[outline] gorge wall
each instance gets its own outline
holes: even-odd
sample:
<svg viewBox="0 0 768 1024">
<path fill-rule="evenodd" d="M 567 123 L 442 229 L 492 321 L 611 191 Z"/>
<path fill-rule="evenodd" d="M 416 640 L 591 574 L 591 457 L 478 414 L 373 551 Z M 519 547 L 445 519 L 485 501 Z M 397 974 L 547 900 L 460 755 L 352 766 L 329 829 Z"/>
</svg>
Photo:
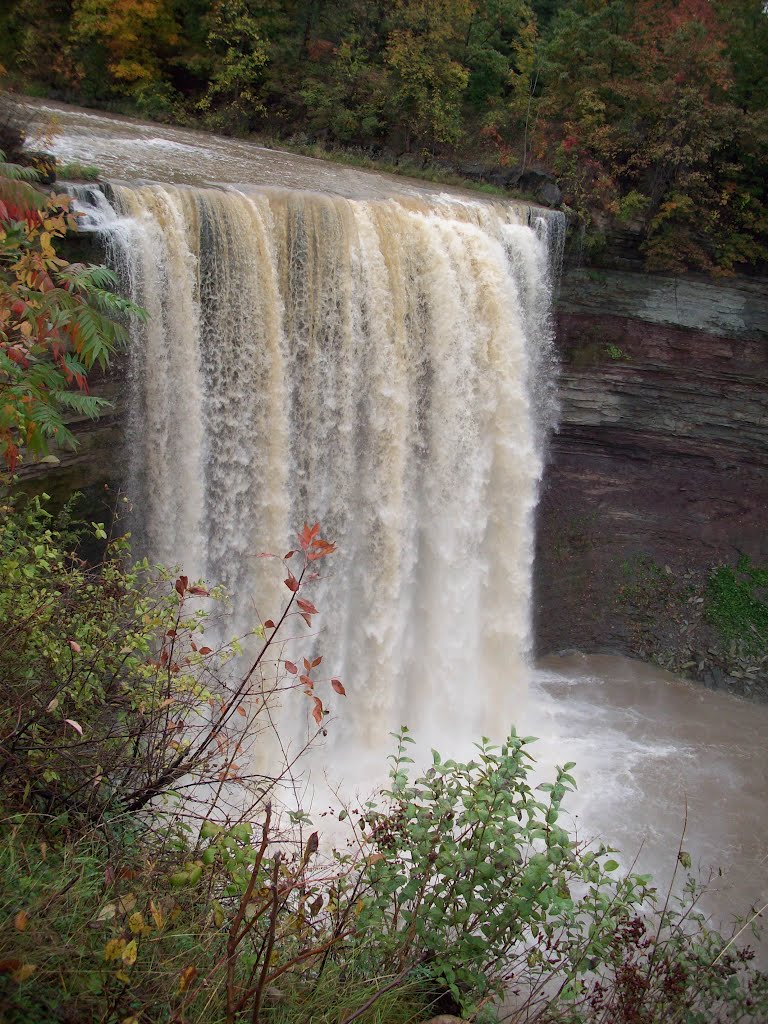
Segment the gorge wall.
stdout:
<svg viewBox="0 0 768 1024">
<path fill-rule="evenodd" d="M 752 656 L 744 663 L 721 640 L 706 618 L 706 583 L 713 566 L 735 565 L 742 554 L 762 564 L 768 559 L 768 295 L 765 280 L 673 278 L 646 274 L 637 269 L 583 267 L 565 272 L 557 308 L 558 344 L 562 360 L 560 430 L 553 439 L 539 513 L 536 585 L 536 636 L 540 653 L 571 648 L 591 652 L 618 652 L 658 663 L 713 686 L 764 698 L 768 684 L 765 657 Z"/>
</svg>

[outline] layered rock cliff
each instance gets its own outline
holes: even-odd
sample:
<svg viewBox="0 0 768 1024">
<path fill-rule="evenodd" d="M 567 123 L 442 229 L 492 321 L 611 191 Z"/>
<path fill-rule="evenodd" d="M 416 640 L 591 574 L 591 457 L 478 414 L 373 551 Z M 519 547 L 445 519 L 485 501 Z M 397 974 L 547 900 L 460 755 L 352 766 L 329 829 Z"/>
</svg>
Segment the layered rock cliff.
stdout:
<svg viewBox="0 0 768 1024">
<path fill-rule="evenodd" d="M 657 661 L 709 684 L 764 697 L 768 684 L 761 667 L 730 658 L 704 614 L 706 580 L 715 565 L 734 565 L 743 554 L 759 563 L 768 561 L 768 293 L 765 280 L 747 279 L 714 281 L 654 276 L 635 271 L 580 268 L 565 273 L 557 311 L 559 345 L 562 358 L 560 430 L 553 439 L 540 507 L 536 581 L 536 639 L 540 653 L 571 648 L 587 651 L 614 651 Z"/>
</svg>

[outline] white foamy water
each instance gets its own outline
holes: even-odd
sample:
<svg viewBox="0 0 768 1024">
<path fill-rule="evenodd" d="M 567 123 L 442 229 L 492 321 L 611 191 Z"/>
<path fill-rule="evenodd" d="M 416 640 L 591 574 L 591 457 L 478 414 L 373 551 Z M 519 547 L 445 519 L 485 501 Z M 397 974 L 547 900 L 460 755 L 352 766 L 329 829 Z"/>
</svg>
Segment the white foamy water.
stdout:
<svg viewBox="0 0 768 1024">
<path fill-rule="evenodd" d="M 140 510 L 138 533 L 150 557 L 226 585 L 235 598 L 232 629 L 243 633 L 268 616 L 276 617 L 285 592 L 260 551 L 286 551 L 300 523 L 318 521 L 340 548 L 316 594 L 322 635 L 305 647 L 310 657 L 321 649 L 330 675 L 342 677 L 350 696 L 331 728 L 330 744 L 348 755 L 385 754 L 391 731 L 409 721 L 429 744 L 454 736 L 500 735 L 522 706 L 529 646 L 533 524 L 545 432 L 552 418 L 549 231 L 558 221 L 520 207 L 443 198 L 355 200 L 312 193 L 151 185 L 112 185 L 108 201 L 95 190 L 80 191 L 92 225 L 101 230 L 129 294 L 149 312 L 148 326 L 134 325 L 131 352 L 131 492 Z"/>
</svg>

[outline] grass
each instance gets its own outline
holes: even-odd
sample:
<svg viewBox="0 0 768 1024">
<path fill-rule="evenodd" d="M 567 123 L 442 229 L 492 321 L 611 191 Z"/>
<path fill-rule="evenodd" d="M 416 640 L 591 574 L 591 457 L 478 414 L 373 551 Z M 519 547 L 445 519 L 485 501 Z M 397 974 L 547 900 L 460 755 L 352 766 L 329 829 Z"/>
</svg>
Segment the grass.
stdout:
<svg viewBox="0 0 768 1024">
<path fill-rule="evenodd" d="M 82 164 L 78 162 L 70 162 L 56 167 L 56 175 L 58 179 L 68 181 L 97 181 L 101 174 L 101 170 L 97 166 Z"/>
</svg>

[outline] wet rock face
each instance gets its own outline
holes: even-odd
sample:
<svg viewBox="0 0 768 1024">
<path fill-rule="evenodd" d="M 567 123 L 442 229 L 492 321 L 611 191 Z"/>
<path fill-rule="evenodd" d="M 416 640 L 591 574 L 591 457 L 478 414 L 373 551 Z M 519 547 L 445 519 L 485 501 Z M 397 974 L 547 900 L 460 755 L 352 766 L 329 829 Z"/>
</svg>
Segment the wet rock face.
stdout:
<svg viewBox="0 0 768 1024">
<path fill-rule="evenodd" d="M 708 683 L 756 695 L 768 690 L 768 684 L 748 687 L 729 673 L 728 657 L 707 651 L 717 640 L 701 616 L 701 598 L 712 566 L 735 563 L 743 553 L 758 563 L 768 563 L 768 290 L 763 280 L 715 281 L 674 279 L 631 272 L 582 270 L 565 274 L 558 310 L 558 337 L 562 360 L 560 431 L 553 439 L 540 507 L 536 581 L 536 642 L 540 653 L 572 648 L 588 651 L 614 651 L 657 661 Z M 638 575 L 664 573 L 638 587 Z M 679 586 L 665 586 L 665 581 L 686 581 Z"/>
</svg>

